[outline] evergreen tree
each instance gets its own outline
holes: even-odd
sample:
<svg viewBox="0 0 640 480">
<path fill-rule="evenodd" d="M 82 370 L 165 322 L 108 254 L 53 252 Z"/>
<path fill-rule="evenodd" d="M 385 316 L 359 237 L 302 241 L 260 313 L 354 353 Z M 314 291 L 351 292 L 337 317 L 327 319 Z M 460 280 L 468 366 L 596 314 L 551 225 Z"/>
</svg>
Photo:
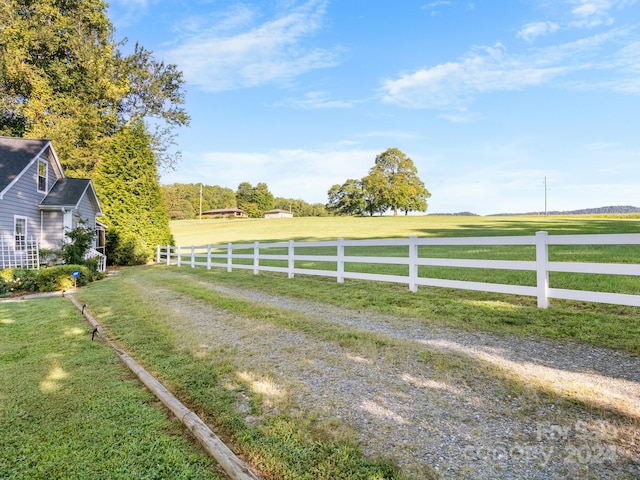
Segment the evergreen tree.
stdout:
<svg viewBox="0 0 640 480">
<path fill-rule="evenodd" d="M 101 200 L 106 219 L 107 231 L 107 257 L 111 263 L 123 265 L 143 264 L 152 259 L 157 245 L 165 245 L 173 243 L 169 227 L 169 219 L 160 188 L 155 158 L 150 146 L 150 137 L 141 121 L 132 125 L 123 127 L 112 137 L 112 141 L 101 162 L 96 169 L 95 178 L 97 193 Z"/>
</svg>

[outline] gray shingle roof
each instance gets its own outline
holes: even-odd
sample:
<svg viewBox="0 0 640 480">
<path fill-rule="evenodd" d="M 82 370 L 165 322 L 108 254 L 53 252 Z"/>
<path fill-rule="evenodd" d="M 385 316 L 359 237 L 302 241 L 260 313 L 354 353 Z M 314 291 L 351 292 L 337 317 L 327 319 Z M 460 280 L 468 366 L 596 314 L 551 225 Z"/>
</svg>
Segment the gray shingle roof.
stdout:
<svg viewBox="0 0 640 480">
<path fill-rule="evenodd" d="M 49 140 L 37 139 L 30 139 L 7 137 L 0 136 L 0 193 L 18 176 L 35 156 L 48 144 Z"/>
<path fill-rule="evenodd" d="M 57 180 L 57 181 L 47 195 L 42 201 L 40 205 L 43 207 L 47 207 L 51 208 L 56 207 L 73 207 L 77 206 L 90 183 L 90 180 L 86 179 L 65 178 Z"/>
</svg>

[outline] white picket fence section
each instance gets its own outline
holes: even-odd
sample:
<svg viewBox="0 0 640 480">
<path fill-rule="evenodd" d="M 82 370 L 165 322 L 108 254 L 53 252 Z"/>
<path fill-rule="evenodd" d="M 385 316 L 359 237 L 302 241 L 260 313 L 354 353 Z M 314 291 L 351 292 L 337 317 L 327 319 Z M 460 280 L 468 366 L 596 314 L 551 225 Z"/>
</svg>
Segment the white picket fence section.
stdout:
<svg viewBox="0 0 640 480">
<path fill-rule="evenodd" d="M 603 274 L 640 276 L 640 264 L 549 262 L 548 246 L 553 245 L 640 245 L 640 234 L 549 235 L 545 232 L 538 232 L 533 236 L 467 237 L 461 238 L 426 238 L 412 237 L 400 239 L 345 240 L 309 242 L 249 243 L 182 247 L 178 246 L 157 246 L 156 262 L 168 265 L 181 265 L 226 268 L 229 273 L 235 269 L 252 269 L 255 275 L 262 271 L 283 272 L 291 279 L 297 274 L 335 277 L 340 284 L 347 278 L 408 284 L 410 290 L 415 293 L 419 286 L 426 286 L 483 291 L 537 297 L 538 308 L 548 308 L 550 298 L 604 303 L 629 306 L 640 306 L 640 295 L 549 288 L 549 272 L 569 272 L 587 274 Z M 535 261 L 488 260 L 418 257 L 418 246 L 486 246 L 492 245 L 535 246 Z M 514 285 L 442 279 L 419 276 L 420 266 L 432 266 L 531 271 L 536 271 L 536 286 Z M 409 276 L 353 272 L 345 271 L 345 263 L 409 265 Z M 408 256 L 395 257 L 345 256 L 345 247 L 388 247 L 408 247 Z M 308 269 L 296 267 L 294 263 L 299 261 L 330 262 L 337 264 L 337 270 Z M 296 255 L 296 248 L 335 247 L 335 255 Z M 287 267 L 271 266 L 260 264 L 265 260 L 287 261 Z M 267 253 L 270 249 L 287 249 L 287 255 Z M 252 260 L 252 264 L 233 262 L 237 259 Z M 253 254 L 233 252 L 252 248 Z"/>
<path fill-rule="evenodd" d="M 39 260 L 39 247 L 37 239 L 33 237 L 15 239 L 14 237 L 0 236 L 0 270 L 10 268 L 39 269 L 40 265 Z M 16 241 L 19 241 L 19 248 L 15 249 Z"/>
</svg>

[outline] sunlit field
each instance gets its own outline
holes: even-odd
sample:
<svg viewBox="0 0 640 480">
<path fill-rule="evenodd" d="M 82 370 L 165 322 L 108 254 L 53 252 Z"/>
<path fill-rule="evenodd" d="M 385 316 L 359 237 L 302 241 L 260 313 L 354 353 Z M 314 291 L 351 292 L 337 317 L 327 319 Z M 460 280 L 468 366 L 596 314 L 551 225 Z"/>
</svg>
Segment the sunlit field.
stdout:
<svg viewBox="0 0 640 480">
<path fill-rule="evenodd" d="M 556 216 L 545 217 L 527 216 L 518 217 L 442 216 L 325 217 L 307 217 L 284 219 L 217 219 L 172 221 L 171 226 L 176 244 L 184 246 L 258 241 L 305 240 L 332 240 L 338 238 L 352 239 L 406 237 L 412 236 L 427 237 L 488 236 L 511 235 L 530 235 L 543 230 L 553 234 L 640 233 L 640 215 L 628 216 Z"/>
</svg>

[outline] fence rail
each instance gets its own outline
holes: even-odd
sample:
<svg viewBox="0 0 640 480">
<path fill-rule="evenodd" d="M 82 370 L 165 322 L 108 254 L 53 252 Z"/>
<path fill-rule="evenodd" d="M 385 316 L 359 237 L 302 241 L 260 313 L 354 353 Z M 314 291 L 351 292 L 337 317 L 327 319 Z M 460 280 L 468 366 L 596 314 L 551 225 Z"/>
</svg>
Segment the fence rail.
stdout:
<svg viewBox="0 0 640 480">
<path fill-rule="evenodd" d="M 34 237 L 16 239 L 13 237 L 0 236 L 0 269 L 14 268 L 35 269 L 39 269 L 40 265 L 39 260 L 39 248 L 37 239 Z M 16 249 L 16 242 L 18 246 Z"/>
<path fill-rule="evenodd" d="M 229 273 L 236 269 L 252 269 L 255 274 L 266 271 L 286 273 L 290 279 L 297 275 L 314 275 L 334 277 L 340 284 L 346 279 L 358 279 L 408 284 L 410 290 L 414 292 L 421 286 L 452 288 L 530 296 L 537 297 L 538 308 L 547 308 L 551 298 L 614 304 L 629 306 L 640 306 L 640 295 L 554 288 L 549 287 L 549 272 L 636 276 L 640 276 L 640 264 L 559 262 L 549 260 L 549 245 L 640 245 L 640 234 L 552 235 L 539 231 L 534 236 L 473 237 L 455 238 L 426 238 L 412 237 L 400 239 L 356 240 L 339 239 L 335 241 L 258 243 L 226 244 L 184 247 L 178 246 L 157 246 L 156 262 L 177 265 L 202 266 L 208 269 L 215 267 L 226 268 Z M 446 258 L 419 257 L 419 248 L 430 246 L 535 246 L 535 261 Z M 536 273 L 535 285 L 519 285 L 436 278 L 430 277 L 419 267 L 445 267 L 531 271 Z M 345 264 L 408 265 L 408 275 L 368 273 L 345 270 Z M 345 255 L 345 247 L 407 247 L 403 256 Z M 295 265 L 300 262 L 329 263 L 334 269 L 303 268 Z M 335 253 L 302 255 L 295 251 L 311 249 L 330 250 Z"/>
</svg>

